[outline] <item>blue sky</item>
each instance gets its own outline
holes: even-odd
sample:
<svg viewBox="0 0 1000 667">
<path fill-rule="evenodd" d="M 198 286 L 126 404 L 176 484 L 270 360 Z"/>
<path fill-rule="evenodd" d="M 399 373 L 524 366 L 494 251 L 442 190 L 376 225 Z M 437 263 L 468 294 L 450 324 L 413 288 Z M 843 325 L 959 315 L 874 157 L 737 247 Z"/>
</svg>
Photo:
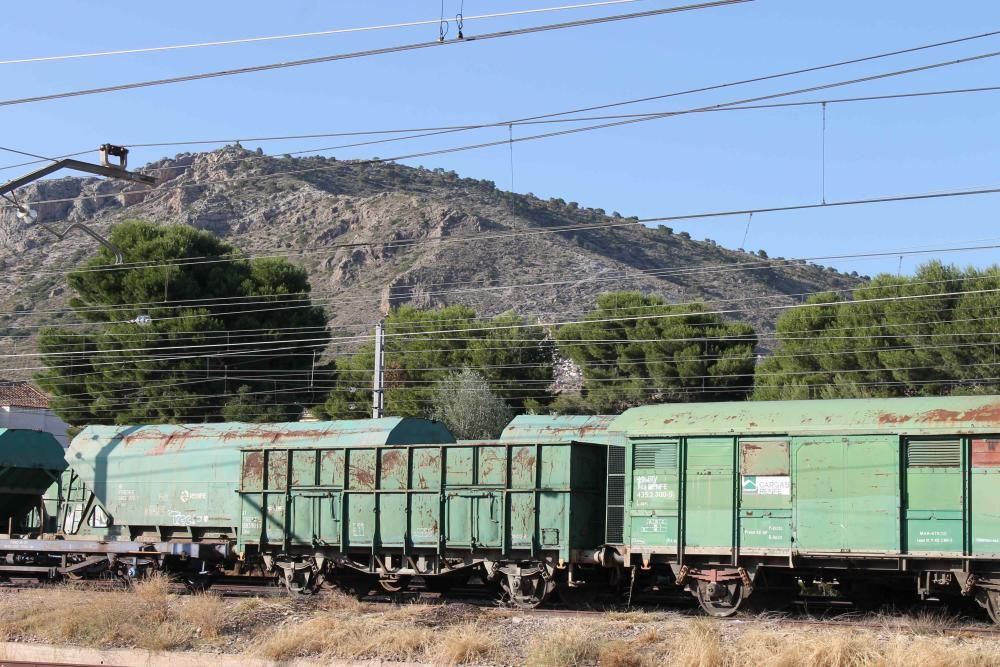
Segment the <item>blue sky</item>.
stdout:
<svg viewBox="0 0 1000 667">
<path fill-rule="evenodd" d="M 758 0 L 743 5 L 155 88 L 0 108 L 0 144 L 47 155 L 82 150 L 104 142 L 125 143 L 427 126 L 497 121 L 714 84 L 1000 29 L 1000 2 L 983 0 L 957 2 Z M 802 108 L 698 114 L 514 145 L 515 190 L 645 217 L 816 202 L 821 194 L 821 108 Z M 831 200 L 1000 185 L 1000 91 L 979 94 L 830 106 L 827 111 L 826 197 Z M 440 15 L 439 1 L 337 2 L 274 1 L 138 3 L 50 0 L 5 7 L 0 59 L 151 46 L 429 19 Z M 772 256 L 805 257 L 908 248 L 937 248 L 1000 239 L 996 212 L 1000 194 L 981 197 L 759 215 L 753 219 L 746 247 L 766 249 Z M 431 40 L 437 37 L 437 26 L 422 27 L 203 49 L 43 63 L 1 65 L 3 99 Z M 1000 36 L 964 44 L 793 78 L 625 108 L 620 111 L 656 111 L 699 106 L 1000 50 Z M 815 99 L 1000 84 L 1000 57 L 796 98 Z M 510 156 L 505 146 L 411 161 L 510 186 Z M 506 138 L 506 127 L 444 137 L 332 152 L 340 159 L 384 156 Z M 466 34 L 682 4 L 649 0 L 614 7 L 467 23 Z M 746 216 L 671 225 L 733 248 L 741 245 Z M 522 0 L 507 3 L 465 0 L 465 15 L 567 4 L 566 0 Z M 898 270 L 899 259 L 826 261 L 865 274 Z M 337 144 L 339 140 L 317 139 L 264 143 L 265 152 L 276 154 Z M 942 255 L 944 261 L 982 266 L 1000 261 L 1000 249 Z M 186 149 L 136 149 L 130 159 L 133 166 Z M 910 273 L 925 258 L 906 257 L 901 270 Z M 0 166 L 22 161 L 18 156 L 0 153 Z M 446 0 L 446 14 L 455 15 L 460 1 Z"/>
</svg>

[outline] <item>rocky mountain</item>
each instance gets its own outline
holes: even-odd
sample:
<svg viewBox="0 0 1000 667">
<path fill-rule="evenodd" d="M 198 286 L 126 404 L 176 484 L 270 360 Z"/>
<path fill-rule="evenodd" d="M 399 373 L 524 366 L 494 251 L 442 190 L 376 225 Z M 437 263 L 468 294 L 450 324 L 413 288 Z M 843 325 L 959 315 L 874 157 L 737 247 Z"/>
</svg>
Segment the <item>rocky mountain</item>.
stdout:
<svg viewBox="0 0 1000 667">
<path fill-rule="evenodd" d="M 471 305 L 483 316 L 513 310 L 549 321 L 568 320 L 589 310 L 599 292 L 627 288 L 659 293 L 671 302 L 708 300 L 763 329 L 771 327 L 776 313 L 761 306 L 795 302 L 801 293 L 853 287 L 860 279 L 804 262 L 788 263 L 696 240 L 665 227 L 647 228 L 615 213 L 498 190 L 492 182 L 458 177 L 455 173 L 394 164 L 267 156 L 234 145 L 212 152 L 183 154 L 147 165 L 140 170 L 160 178 L 155 188 L 119 181 L 71 177 L 37 182 L 18 193 L 39 212 L 38 223 L 26 226 L 9 207 L 0 210 L 0 353 L 30 350 L 38 325 L 75 321 L 66 308 L 65 273 L 94 253 L 96 243 L 76 230 L 60 241 L 41 226 L 62 230 L 72 222 L 85 222 L 100 231 L 125 218 L 184 223 L 216 233 L 247 253 L 285 255 L 310 271 L 315 300 L 325 305 L 332 326 L 372 325 L 388 307 L 409 302 L 421 307 L 458 303 Z M 25 369 L 37 363 L 17 359 Z"/>
</svg>

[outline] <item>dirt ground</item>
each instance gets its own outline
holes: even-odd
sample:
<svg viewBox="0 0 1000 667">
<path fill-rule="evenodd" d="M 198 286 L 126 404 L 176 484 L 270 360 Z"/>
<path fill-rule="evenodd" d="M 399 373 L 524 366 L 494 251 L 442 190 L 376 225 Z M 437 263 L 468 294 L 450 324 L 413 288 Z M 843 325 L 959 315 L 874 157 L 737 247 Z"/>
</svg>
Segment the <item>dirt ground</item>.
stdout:
<svg viewBox="0 0 1000 667">
<path fill-rule="evenodd" d="M 683 667 L 790 667 L 809 664 L 824 667 L 955 667 L 1000 665 L 1000 636 L 984 632 L 990 626 L 937 612 L 867 617 L 864 627 L 809 623 L 798 617 L 744 616 L 729 620 L 710 619 L 682 611 L 616 611 L 583 615 L 527 613 L 512 609 L 459 603 L 369 603 L 334 593 L 298 598 L 270 597 L 222 598 L 212 594 L 174 595 L 165 581 L 151 580 L 130 591 L 104 592 L 66 588 L 0 591 L 0 641 L 33 642 L 103 648 L 135 648 L 162 651 L 194 650 L 284 660 L 297 658 L 402 661 L 449 665 L 498 665 L 636 667 L 675 665 Z"/>
</svg>

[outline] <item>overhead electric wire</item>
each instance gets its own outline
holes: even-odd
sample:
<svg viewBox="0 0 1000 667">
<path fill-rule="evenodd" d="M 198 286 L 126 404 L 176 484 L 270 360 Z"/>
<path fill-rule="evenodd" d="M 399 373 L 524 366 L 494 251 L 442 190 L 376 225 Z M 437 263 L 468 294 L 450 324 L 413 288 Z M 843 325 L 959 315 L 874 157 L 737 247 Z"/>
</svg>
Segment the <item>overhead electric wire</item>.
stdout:
<svg viewBox="0 0 1000 667">
<path fill-rule="evenodd" d="M 1000 35 L 1000 31 L 991 31 L 925 44 L 803 68 L 685 90 L 666 93 L 603 104 L 497 122 L 492 125 L 518 124 L 529 121 L 575 114 L 704 92 L 766 81 L 871 61 L 988 38 Z M 132 147 L 153 147 L 179 145 L 189 145 L 193 143 L 228 143 L 239 140 L 250 142 L 283 139 L 316 138 L 328 136 L 344 136 L 339 133 L 324 133 L 320 134 L 290 135 L 286 137 L 268 137 L 242 138 L 213 141 L 195 141 L 140 143 L 123 144 Z M 61 158 L 78 156 L 92 151 L 88 150 L 57 156 Z M 34 164 L 30 162 L 0 167 L 0 170 Z M 455 128 L 456 132 L 464 128 Z"/>
<path fill-rule="evenodd" d="M 502 324 L 495 324 L 485 327 L 470 327 L 397 333 L 391 331 L 383 334 L 386 340 L 404 338 L 419 340 L 423 337 L 454 333 L 465 334 L 469 333 L 544 327 L 552 328 L 573 324 L 593 324 L 628 321 L 641 321 L 655 319 L 672 319 L 695 316 L 736 314 L 740 311 L 732 309 L 715 309 L 690 312 L 671 312 L 652 314 L 634 314 L 611 317 L 593 317 L 576 320 L 553 322 Z M 925 299 L 966 296 L 973 294 L 1000 294 L 1000 288 L 874 297 L 836 302 L 841 307 L 886 302 L 910 302 Z M 312 343 L 317 347 L 337 338 L 322 338 L 293 340 L 281 339 L 272 342 L 283 347 L 274 349 L 262 347 L 269 342 L 258 342 L 259 350 L 274 352 L 293 349 Z M 760 307 L 760 311 L 782 311 L 806 308 L 815 308 L 817 304 L 784 304 Z M 15 355 L 5 355 L 5 358 L 44 357 L 54 357 L 81 353 L 56 352 L 52 353 L 19 353 Z M 162 346 L 163 350 L 227 347 L 227 343 L 192 345 L 172 347 Z M 207 355 L 190 355 L 173 358 L 165 357 L 149 357 L 148 362 L 200 358 Z M 366 341 L 374 337 L 371 333 L 343 338 L 339 340 Z M 108 351 L 115 354 L 126 352 L 146 352 L 150 348 L 133 348 Z M 118 364 L 128 362 L 141 363 L 135 360 L 120 360 L 87 365 Z M 739 340 L 747 339 L 748 335 L 740 335 L 735 338 Z M 80 364 L 71 364 L 67 366 L 51 366 L 48 368 L 76 366 Z M 21 370 L 40 370 L 47 367 L 40 367 Z M 231 356 L 237 356 L 244 353 L 235 351 Z"/>
<path fill-rule="evenodd" d="M 998 187 L 977 190 L 843 201 L 735 211 L 642 219 L 638 221 L 600 225 L 581 225 L 519 232 L 492 236 L 506 237 L 545 234 L 570 229 L 587 229 L 609 228 L 654 222 L 674 221 L 756 213 L 785 211 L 909 200 L 997 193 Z M 999 56 L 997 51 L 949 61 L 941 62 L 863 77 L 745 99 L 701 108 L 716 108 L 798 94 L 869 81 Z M 660 114 L 645 118 L 633 119 L 516 138 L 517 142 L 546 138 L 617 126 L 665 117 Z M 369 160 L 365 163 L 381 163 L 429 155 L 436 155 L 499 145 L 507 141 L 498 141 L 429 151 L 390 158 Z M 386 243 L 360 242 L 329 245 L 323 252 L 345 247 L 404 247 L 408 245 L 427 243 L 427 239 Z M 330 166 L 325 166 L 286 171 L 273 174 L 226 179 L 216 182 L 229 182 L 241 180 L 254 180 L 291 174 L 328 170 Z M 205 182 L 154 189 L 127 191 L 130 195 L 190 188 L 205 188 Z M 128 270 L 142 263 L 90 267 L 85 271 L 110 270 Z M 108 194 L 69 198 L 70 201 L 120 196 L 120 192 Z M 450 237 L 436 240 L 437 244 L 466 240 L 461 237 Z M 245 257 L 210 260 L 214 262 L 245 261 Z M 32 204 L 55 203 L 61 200 L 35 200 Z M 479 234 L 471 237 L 476 240 L 490 239 L 490 235 Z M 186 260 L 185 264 L 197 263 Z"/>
<path fill-rule="evenodd" d="M 253 329 L 219 329 L 215 330 L 107 332 L 107 335 L 118 337 L 147 337 L 151 334 L 165 335 L 194 334 L 203 337 L 208 334 L 217 338 L 246 337 L 273 334 L 284 331 L 326 330 L 328 325 L 277 327 L 261 327 Z M 869 285 L 861 284 L 841 288 L 782 294 L 778 293 L 735 298 L 700 300 L 668 304 L 672 307 L 692 306 L 719 303 L 740 303 L 800 299 L 816 295 L 837 294 L 848 294 L 860 289 L 884 290 L 899 287 L 888 285 Z M 208 305 L 197 299 L 184 301 L 125 303 L 107 307 L 94 307 L 85 312 L 97 312 L 144 306 L 157 306 L 163 308 L 179 307 L 186 303 L 195 303 L 192 307 Z M 545 286 L 562 283 L 559 280 L 533 283 L 515 283 L 500 287 L 504 289 L 524 289 L 536 286 Z M 908 281 L 901 285 L 908 288 L 954 282 L 952 278 L 931 281 Z M 898 254 L 918 252 L 925 253 L 938 253 L 950 250 L 937 248 L 914 251 L 884 251 L 876 254 L 883 256 L 894 256 Z M 59 326 L 87 327 L 110 323 L 117 324 L 130 323 L 130 319 L 111 322 L 92 322 L 64 323 Z M 478 316 L 473 318 L 462 317 L 436 321 L 437 325 L 443 322 L 493 321 L 494 317 Z M 324 302 L 343 303 L 344 297 L 332 293 L 328 299 L 312 299 L 310 306 L 321 307 Z M 31 311 L 43 314 L 62 314 L 79 312 L 77 308 Z M 962 281 L 996 280 L 996 276 L 985 274 L 980 276 L 965 277 Z M 637 307 L 625 307 L 626 310 L 663 308 L 662 304 Z M 92 333 L 62 333 L 63 336 L 92 336 Z M 25 325 L 22 329 L 47 327 L 52 325 Z M 400 323 L 395 326 L 422 326 L 422 323 Z M 220 306 L 243 305 L 254 305 L 245 303 L 235 304 L 228 300 Z M 0 314 L 9 316 L 21 314 L 19 310 Z M 580 310 L 579 315 L 586 315 L 591 309 Z M 341 325 L 333 330 L 345 330 L 347 326 Z M 1000 247 L 996 246 L 980 246 L 975 249 Z M 635 278 L 640 278 L 650 274 L 641 273 Z M 615 277 L 608 280 L 619 281 L 621 277 Z M 794 263 L 806 260 L 786 260 Z M 522 316 L 541 316 L 536 313 Z M 270 304 L 283 302 L 263 301 Z M 567 312 L 562 308 L 561 312 L 564 316 Z M 356 328 L 364 325 L 357 324 L 352 326 Z M 458 292 L 476 291 L 469 289 Z"/>
<path fill-rule="evenodd" d="M 780 388 L 788 385 L 769 385 L 753 382 L 745 385 L 726 385 L 715 387 L 627 387 L 625 391 L 638 391 L 673 394 L 696 395 L 720 392 L 729 393 L 770 387 Z M 851 382 L 852 386 L 955 385 L 999 381 L 1000 377 L 986 378 L 971 377 L 924 380 L 880 380 L 868 382 Z M 182 401 L 197 399 L 230 398 L 239 396 L 239 391 L 207 394 L 184 394 L 173 396 L 144 397 L 143 406 L 176 405 Z M 934 370 L 936 366 L 911 366 L 905 367 L 871 368 L 830 371 L 826 374 L 839 375 L 862 373 L 886 373 L 891 374 L 903 371 Z M 246 392 L 251 395 L 271 395 L 295 393 L 320 393 L 324 387 L 317 388 L 313 385 L 305 384 L 300 386 L 281 389 L 261 390 Z M 537 387 L 510 387 L 499 381 L 493 381 L 493 387 L 500 386 L 505 393 L 512 394 L 532 392 L 521 399 L 552 397 L 552 392 L 540 392 Z M 681 380 L 754 378 L 758 374 L 752 372 L 735 374 L 702 375 L 679 378 Z M 102 400 L 99 409 L 133 405 L 135 401 L 129 397 L 111 401 L 97 393 Z M 605 379 L 609 383 L 636 381 L 659 381 L 667 378 L 650 377 L 626 377 Z M 761 376 L 782 375 L 796 376 L 824 374 L 816 371 L 773 373 L 764 372 Z M 1000 361 L 971 364 L 957 364 L 953 368 L 994 367 L 1000 365 Z M 843 386 L 840 382 L 793 384 L 794 388 L 820 386 Z M 94 408 L 82 407 L 63 410 L 65 414 L 89 414 Z M 189 408 L 193 412 L 205 412 L 211 407 L 202 405 Z M 426 381 L 427 385 L 448 384 L 448 379 Z M 297 401 L 275 405 L 306 407 Z M 434 399 L 414 398 L 418 402 L 428 402 Z"/>
<path fill-rule="evenodd" d="M 13 99 L 0 100 L 0 107 L 143 88 L 267 71 L 416 50 L 462 43 L 468 43 L 615 22 L 744 3 L 754 0 L 713 0 L 708 2 L 623 14 L 590 18 L 545 25 L 511 29 L 467 37 L 461 40 L 423 42 L 274 63 L 172 77 Z"/>
<path fill-rule="evenodd" d="M 266 42 L 341 34 L 373 31 L 430 25 L 437 25 L 441 19 L 428 19 L 360 27 L 331 29 L 327 30 L 211 41 L 151 47 L 134 48 L 49 56 L 39 56 L 0 60 L 0 65 L 47 62 L 110 56 L 138 54 L 221 46 Z M 640 2 L 645 0 L 603 0 L 595 2 L 501 12 L 467 16 L 463 15 L 463 21 L 471 21 L 519 16 L 568 10 L 587 9 Z"/>
<path fill-rule="evenodd" d="M 584 278 L 466 287 L 460 289 L 430 290 L 434 283 L 421 286 L 421 294 L 436 296 L 583 284 L 597 282 L 617 282 L 630 279 L 659 278 L 663 279 L 678 276 L 727 273 L 755 270 L 776 270 L 786 267 L 802 266 L 804 262 L 834 259 L 876 258 L 901 255 L 905 256 L 999 249 L 1000 243 L 990 245 L 879 251 L 875 252 L 813 257 L 767 260 L 727 265 L 713 265 L 683 269 L 649 269 L 623 270 L 607 277 L 600 274 Z M 301 307 L 320 306 L 325 303 L 368 303 L 382 300 L 369 297 L 346 297 L 333 290 L 272 295 L 178 299 L 143 302 L 125 302 L 102 306 L 83 306 L 43 310 L 31 310 L 31 314 L 70 314 L 116 312 L 124 308 L 137 309 L 144 306 L 148 309 L 201 308 L 268 304 L 301 303 Z M 848 292 L 866 286 L 862 284 L 850 287 L 798 293 L 763 295 L 747 298 L 753 300 L 768 298 L 795 298 L 833 292 Z M 390 292 L 391 299 L 405 299 L 414 295 L 406 292 Z M 0 311 L 0 316 L 22 316 L 26 311 Z M 467 284 L 471 283 L 454 281 L 440 285 Z M 924 285 L 929 281 L 921 281 L 907 285 Z M 82 322 L 81 325 L 98 324 L 103 322 Z M 129 323 L 128 319 L 109 323 Z M 709 300 L 701 303 L 712 303 L 720 300 Z M 267 328 L 260 330 L 272 331 L 276 329 Z"/>
<path fill-rule="evenodd" d="M 707 113 L 729 111 L 743 111 L 764 110 L 828 104 L 871 102 L 1000 91 L 1000 85 L 945 89 L 888 94 L 776 103 L 735 106 L 686 112 L 679 110 L 624 114 L 526 120 L 499 121 L 473 124 L 397 129 L 366 130 L 278 136 L 200 140 L 186 140 L 146 143 L 126 143 L 121 145 L 131 148 L 187 146 L 192 145 L 254 143 L 302 139 L 395 134 L 430 133 L 327 147 L 300 150 L 282 153 L 285 155 L 297 155 L 421 138 L 447 133 L 510 126 L 523 126 L 570 123 L 599 120 L 643 118 L 653 115 L 678 115 L 682 113 Z M 49 158 L 41 156 L 36 160 L 1 166 L 0 171 L 71 157 L 75 157 L 94 152 L 90 149 Z M 175 165 L 160 167 L 146 167 L 144 173 L 188 169 L 191 165 Z M 255 156 L 222 161 L 223 165 L 246 161 L 259 158 Z M 0 149 L 30 156 L 34 154 L 1 147 Z"/>
</svg>

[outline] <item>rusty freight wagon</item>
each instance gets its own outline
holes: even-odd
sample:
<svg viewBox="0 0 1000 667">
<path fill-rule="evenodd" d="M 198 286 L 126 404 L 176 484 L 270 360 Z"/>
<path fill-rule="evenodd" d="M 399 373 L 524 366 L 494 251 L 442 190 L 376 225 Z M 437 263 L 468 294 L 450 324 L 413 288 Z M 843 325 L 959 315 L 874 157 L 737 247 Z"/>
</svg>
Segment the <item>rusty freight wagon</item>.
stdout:
<svg viewBox="0 0 1000 667">
<path fill-rule="evenodd" d="M 421 419 L 386 418 L 377 420 L 274 424 L 220 424 L 86 427 L 72 442 L 66 454 L 70 467 L 63 475 L 56 493 L 60 499 L 58 534 L 59 540 L 23 540 L 15 546 L 22 561 L 46 566 L 50 575 L 97 575 L 108 572 L 130 580 L 154 569 L 165 569 L 200 584 L 218 572 L 241 573 L 257 565 L 239 561 L 234 550 L 241 522 L 242 502 L 239 490 L 244 448 L 363 446 L 454 441 L 450 433 L 441 424 Z"/>
<path fill-rule="evenodd" d="M 377 586 L 390 591 L 404 589 L 415 576 L 429 589 L 442 591 L 471 579 L 499 585 L 514 604 L 535 606 L 571 575 L 570 564 L 579 559 L 593 565 L 595 550 L 603 543 L 606 507 L 604 491 L 608 417 L 522 417 L 515 419 L 499 440 L 446 443 L 351 443 L 337 440 L 244 447 L 240 488 L 241 510 L 239 550 L 245 559 L 262 558 L 269 569 L 280 571 L 289 590 L 309 591 L 325 580 L 366 592 Z"/>
<path fill-rule="evenodd" d="M 1000 396 L 963 397 L 682 404 L 639 407 L 627 411 L 609 426 L 626 434 L 627 507 L 622 520 L 619 552 L 626 565 L 637 567 L 640 586 L 687 587 L 710 614 L 729 615 L 752 593 L 791 593 L 815 579 L 833 582 L 852 600 L 887 599 L 893 589 L 907 589 L 913 597 L 974 597 L 997 621 L 1000 598 Z"/>
</svg>

